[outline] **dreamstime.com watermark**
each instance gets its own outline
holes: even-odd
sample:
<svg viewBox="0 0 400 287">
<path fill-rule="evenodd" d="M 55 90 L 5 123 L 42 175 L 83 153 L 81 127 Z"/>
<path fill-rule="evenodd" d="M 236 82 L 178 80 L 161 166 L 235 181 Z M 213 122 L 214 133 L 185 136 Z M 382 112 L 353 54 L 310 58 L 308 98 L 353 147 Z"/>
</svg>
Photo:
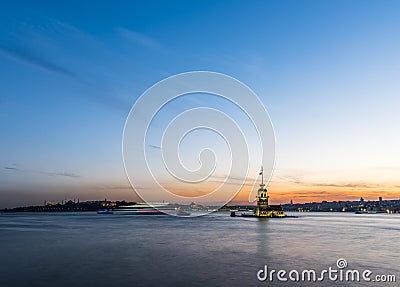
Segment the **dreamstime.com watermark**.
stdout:
<svg viewBox="0 0 400 287">
<path fill-rule="evenodd" d="M 373 272 L 367 269 L 364 270 L 348 269 L 348 264 L 346 260 L 341 258 L 336 261 L 336 267 L 332 267 L 319 271 L 311 269 L 306 269 L 301 271 L 295 270 L 282 270 L 271 269 L 266 265 L 257 272 L 257 280 L 264 282 L 271 282 L 275 281 L 286 282 L 320 282 L 324 281 L 345 282 L 378 282 L 376 283 L 388 282 L 392 283 L 396 282 L 396 275 L 392 274 L 373 274 Z"/>
</svg>

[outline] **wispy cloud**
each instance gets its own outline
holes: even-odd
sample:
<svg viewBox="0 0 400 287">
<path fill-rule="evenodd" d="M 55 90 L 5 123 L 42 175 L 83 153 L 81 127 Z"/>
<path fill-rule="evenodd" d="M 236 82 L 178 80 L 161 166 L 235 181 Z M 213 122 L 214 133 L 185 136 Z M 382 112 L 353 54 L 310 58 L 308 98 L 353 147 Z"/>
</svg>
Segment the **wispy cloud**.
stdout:
<svg viewBox="0 0 400 287">
<path fill-rule="evenodd" d="M 149 144 L 148 146 L 155 149 L 161 150 L 161 147 L 156 145 Z"/>
<path fill-rule="evenodd" d="M 135 31 L 123 28 L 118 28 L 117 31 L 120 35 L 132 42 L 136 44 L 138 44 L 145 47 L 154 49 L 161 50 L 165 49 L 158 41 L 146 35 L 139 33 Z"/>
<path fill-rule="evenodd" d="M 324 187 L 330 187 L 349 188 L 374 188 L 382 186 L 378 184 L 373 184 L 362 182 L 357 182 L 355 183 L 298 183 L 300 184 L 304 184 L 309 186 Z"/>
<path fill-rule="evenodd" d="M 99 81 L 98 77 L 104 77 L 104 67 L 97 64 L 98 59 L 102 60 L 101 56 L 108 57 L 117 56 L 109 52 L 106 47 L 96 40 L 91 36 L 72 26 L 59 21 L 50 19 L 48 23 L 51 28 L 47 30 L 39 29 L 22 24 L 19 30 L 7 36 L 0 38 L 0 54 L 16 61 L 33 66 L 47 72 L 50 72 L 73 80 L 91 89 L 89 92 L 85 89 L 81 94 L 92 100 L 103 103 L 110 107 L 115 107 L 126 112 L 133 103 L 117 95 L 113 86 L 108 86 L 109 79 Z M 76 43 L 74 47 L 68 49 L 63 45 L 67 42 Z M 96 53 L 89 53 L 96 48 Z M 86 61 L 81 61 L 83 57 Z"/>
<path fill-rule="evenodd" d="M 48 176 L 65 177 L 74 178 L 78 178 L 83 177 L 77 174 L 68 172 L 63 172 L 57 171 L 53 172 L 37 170 L 29 169 L 24 169 L 12 166 L 5 166 L 4 169 L 13 171 L 18 172 L 28 173 L 39 174 Z"/>
<path fill-rule="evenodd" d="M 102 185 L 96 185 L 91 187 L 90 189 L 99 190 L 130 190 L 133 188 L 128 184 L 124 185 L 114 184 L 106 184 Z"/>
<path fill-rule="evenodd" d="M 63 75 L 71 78 L 78 81 L 87 83 L 83 79 L 73 72 L 62 66 L 58 64 L 52 62 L 40 56 L 34 54 L 26 49 L 19 48 L 15 47 L 8 47 L 3 44 L 0 44 L 0 53 L 14 59 L 30 64 L 45 70 Z"/>
<path fill-rule="evenodd" d="M 278 179 L 273 181 L 273 182 L 288 183 L 306 187 L 319 187 L 324 188 L 322 187 L 345 188 L 363 188 L 361 189 L 369 188 L 390 187 L 394 187 L 392 186 L 386 186 L 382 184 L 365 182 L 319 182 L 304 180 L 297 176 L 289 175 L 281 176 L 283 175 L 281 175 L 274 178 Z"/>
</svg>

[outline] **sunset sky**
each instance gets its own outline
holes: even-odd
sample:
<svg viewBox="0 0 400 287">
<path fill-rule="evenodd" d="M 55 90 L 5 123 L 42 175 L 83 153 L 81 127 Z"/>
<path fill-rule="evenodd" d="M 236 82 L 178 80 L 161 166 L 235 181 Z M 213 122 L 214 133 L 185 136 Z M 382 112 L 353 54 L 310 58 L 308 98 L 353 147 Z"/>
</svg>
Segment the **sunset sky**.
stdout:
<svg viewBox="0 0 400 287">
<path fill-rule="evenodd" d="M 259 97 L 267 109 L 274 127 L 276 139 L 276 164 L 269 188 L 272 203 L 336 200 L 377 199 L 380 195 L 387 199 L 400 199 L 400 16 L 400 1 L 201 1 L 86 1 L 4 1 L 0 13 L 0 208 L 77 198 L 81 200 L 117 199 L 138 200 L 126 177 L 121 152 L 122 134 L 126 118 L 135 100 L 149 87 L 168 76 L 188 71 L 209 70 L 232 76 L 249 86 Z M 164 115 L 166 119 L 196 103 L 226 110 L 242 124 L 246 125 L 235 109 L 219 101 L 198 95 L 196 101 L 171 103 Z M 197 158 L 200 145 L 182 151 L 190 159 Z M 247 186 L 234 200 L 245 202 L 249 196 Z M 249 179 L 257 179 L 259 166 L 252 166 Z M 183 189 L 180 182 L 169 182 L 175 190 Z"/>
</svg>

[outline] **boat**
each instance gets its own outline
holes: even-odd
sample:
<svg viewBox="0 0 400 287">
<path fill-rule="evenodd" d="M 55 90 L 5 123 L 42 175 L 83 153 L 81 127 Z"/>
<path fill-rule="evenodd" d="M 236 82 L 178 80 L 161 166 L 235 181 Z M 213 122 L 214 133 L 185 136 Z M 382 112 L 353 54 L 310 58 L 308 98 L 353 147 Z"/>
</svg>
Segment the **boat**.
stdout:
<svg viewBox="0 0 400 287">
<path fill-rule="evenodd" d="M 189 216 L 192 214 L 188 212 L 180 209 L 176 214 L 176 215 L 181 216 Z"/>
<path fill-rule="evenodd" d="M 386 212 L 379 210 L 378 210 L 359 210 L 354 213 L 356 214 L 381 214 Z"/>
<path fill-rule="evenodd" d="M 105 209 L 103 210 L 99 210 L 98 209 L 97 214 L 113 214 L 113 211 L 109 209 Z"/>
<path fill-rule="evenodd" d="M 120 206 L 114 209 L 115 214 L 128 215 L 164 215 L 172 212 L 173 210 L 169 205 L 169 203 L 137 203 L 132 205 Z"/>
</svg>

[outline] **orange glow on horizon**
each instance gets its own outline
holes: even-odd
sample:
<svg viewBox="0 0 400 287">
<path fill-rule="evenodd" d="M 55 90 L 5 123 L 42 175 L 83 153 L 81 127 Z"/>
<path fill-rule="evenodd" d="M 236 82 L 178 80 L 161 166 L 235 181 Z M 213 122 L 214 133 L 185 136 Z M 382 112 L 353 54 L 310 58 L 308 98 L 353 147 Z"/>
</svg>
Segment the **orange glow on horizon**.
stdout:
<svg viewBox="0 0 400 287">
<path fill-rule="evenodd" d="M 394 186 L 379 189 L 365 188 L 356 188 L 358 187 L 351 188 L 329 187 L 322 189 L 320 187 L 298 186 L 283 186 L 279 184 L 275 184 L 271 183 L 268 187 L 271 204 L 281 204 L 290 203 L 291 199 L 295 203 L 319 202 L 324 201 L 354 201 L 358 200 L 362 197 L 366 200 L 377 200 L 381 196 L 385 199 L 400 199 L 400 187 Z M 235 197 L 231 202 L 239 202 L 244 203 L 248 201 L 249 193 L 250 192 L 247 188 L 243 188 Z"/>
</svg>

